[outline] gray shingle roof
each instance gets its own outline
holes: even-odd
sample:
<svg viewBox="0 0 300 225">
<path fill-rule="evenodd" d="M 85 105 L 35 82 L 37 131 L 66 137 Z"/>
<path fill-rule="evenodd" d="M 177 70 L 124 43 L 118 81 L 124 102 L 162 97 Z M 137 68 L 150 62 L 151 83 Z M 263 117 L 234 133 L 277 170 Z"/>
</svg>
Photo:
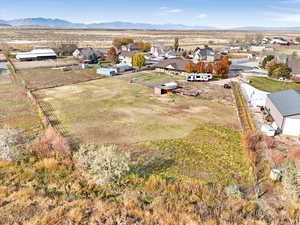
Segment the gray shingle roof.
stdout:
<svg viewBox="0 0 300 225">
<path fill-rule="evenodd" d="M 181 58 L 176 58 L 172 59 L 169 59 L 163 60 L 159 62 L 154 66 L 157 68 L 164 68 L 166 69 L 170 64 L 175 69 L 179 71 L 184 71 L 185 67 L 185 66 L 189 61 L 190 60 L 186 60 Z"/>
<path fill-rule="evenodd" d="M 268 97 L 272 102 L 274 105 L 282 115 L 283 116 L 289 116 L 296 115 L 300 114 L 300 91 L 298 91 L 290 89 L 291 90 L 282 91 L 273 93 L 268 95 Z"/>
</svg>

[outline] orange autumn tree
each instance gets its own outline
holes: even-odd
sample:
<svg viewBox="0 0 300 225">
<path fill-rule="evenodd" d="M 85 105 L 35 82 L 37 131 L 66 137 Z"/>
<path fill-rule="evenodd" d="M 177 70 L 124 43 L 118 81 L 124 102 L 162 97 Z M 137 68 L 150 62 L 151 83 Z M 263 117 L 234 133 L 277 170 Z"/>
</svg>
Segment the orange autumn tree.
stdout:
<svg viewBox="0 0 300 225">
<path fill-rule="evenodd" d="M 228 56 L 226 55 L 227 56 L 222 56 L 221 60 L 217 61 L 214 66 L 214 74 L 220 76 L 221 78 L 225 78 L 228 75 L 231 63 L 231 61 L 230 61 Z"/>
<path fill-rule="evenodd" d="M 190 61 L 185 64 L 184 71 L 188 73 L 192 73 L 196 72 L 195 64 L 192 62 Z"/>
<path fill-rule="evenodd" d="M 199 73 L 205 73 L 206 72 L 205 67 L 205 63 L 203 62 L 198 62 L 195 67 L 196 67 L 196 72 Z"/>
<path fill-rule="evenodd" d="M 213 73 L 213 71 L 214 69 L 212 64 L 210 62 L 206 67 L 206 71 L 205 69 L 206 73 Z"/>
</svg>

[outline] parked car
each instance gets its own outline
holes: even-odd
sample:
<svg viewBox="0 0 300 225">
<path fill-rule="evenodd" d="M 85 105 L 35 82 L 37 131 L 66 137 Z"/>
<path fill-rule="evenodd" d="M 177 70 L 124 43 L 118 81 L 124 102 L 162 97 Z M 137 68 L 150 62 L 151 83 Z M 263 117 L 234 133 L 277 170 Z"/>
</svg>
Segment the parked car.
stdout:
<svg viewBox="0 0 300 225">
<path fill-rule="evenodd" d="M 227 89 L 231 89 L 232 88 L 230 84 L 224 84 L 224 88 Z"/>
</svg>

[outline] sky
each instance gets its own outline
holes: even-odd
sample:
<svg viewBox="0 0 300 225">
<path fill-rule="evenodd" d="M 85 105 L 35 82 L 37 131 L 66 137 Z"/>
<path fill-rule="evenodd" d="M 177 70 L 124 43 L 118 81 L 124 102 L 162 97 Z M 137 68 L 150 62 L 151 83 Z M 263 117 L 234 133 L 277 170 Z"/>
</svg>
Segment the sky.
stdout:
<svg viewBox="0 0 300 225">
<path fill-rule="evenodd" d="M 210 26 L 222 28 L 238 27 L 243 26 L 269 26 L 276 27 L 283 26 L 285 27 L 300 26 L 300 0 L 87 0 L 0 0 L 0 19 L 6 20 L 11 19 L 39 17 L 64 19 L 73 22 L 84 23 L 105 22 L 120 21 L 140 23 L 167 24 L 167 23 L 178 24 L 204 26 Z"/>
</svg>

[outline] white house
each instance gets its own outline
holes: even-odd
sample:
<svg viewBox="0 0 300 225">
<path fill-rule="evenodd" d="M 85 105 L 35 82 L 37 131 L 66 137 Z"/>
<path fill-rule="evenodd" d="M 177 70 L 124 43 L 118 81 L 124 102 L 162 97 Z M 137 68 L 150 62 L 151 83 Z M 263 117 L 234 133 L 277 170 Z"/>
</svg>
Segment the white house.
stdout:
<svg viewBox="0 0 300 225">
<path fill-rule="evenodd" d="M 168 51 L 166 47 L 162 46 L 152 46 L 150 52 L 152 55 L 153 56 L 159 58 L 157 57 L 161 57 L 165 56 L 166 52 Z"/>
<path fill-rule="evenodd" d="M 129 66 L 132 66 L 132 59 L 134 55 L 138 53 L 137 51 L 121 51 L 120 55 L 119 56 L 119 60 L 121 64 L 125 64 Z"/>
<path fill-rule="evenodd" d="M 216 52 L 211 48 L 207 46 L 206 46 L 202 49 L 199 48 L 195 50 L 192 56 L 194 64 L 200 61 L 213 62 L 217 60 L 220 56 L 221 55 L 217 52 Z"/>
</svg>

